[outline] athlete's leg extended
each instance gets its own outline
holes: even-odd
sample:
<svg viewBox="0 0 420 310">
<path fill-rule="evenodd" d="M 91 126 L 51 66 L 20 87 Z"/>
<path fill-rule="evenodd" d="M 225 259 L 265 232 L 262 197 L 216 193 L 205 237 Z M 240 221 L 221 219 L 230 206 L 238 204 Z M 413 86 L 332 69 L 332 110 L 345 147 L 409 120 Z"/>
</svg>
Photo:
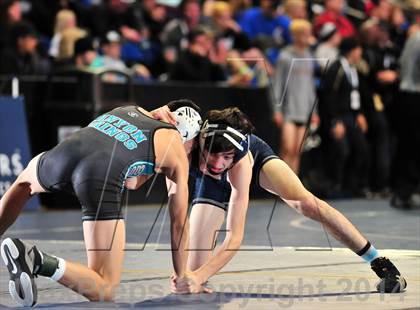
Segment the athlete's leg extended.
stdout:
<svg viewBox="0 0 420 310">
<path fill-rule="evenodd" d="M 221 208 L 208 204 L 200 203 L 194 205 L 190 214 L 190 232 L 189 245 L 188 268 L 193 271 L 199 268 L 209 260 L 213 252 L 218 231 L 219 231 L 223 223 L 225 216 L 225 211 Z"/>
<path fill-rule="evenodd" d="M 37 174 L 37 167 L 39 159 L 42 154 L 41 153 L 29 162 L 28 166 L 23 170 L 16 180 L 2 197 L 0 201 L 0 236 L 12 225 L 28 200 L 34 195 L 45 191 L 38 181 Z"/>
<path fill-rule="evenodd" d="M 288 166 L 281 159 L 273 159 L 268 161 L 263 165 L 259 174 L 260 185 L 267 190 L 281 197 L 287 204 L 306 216 L 317 221 L 321 222 L 328 232 L 364 259 L 365 261 L 370 263 L 372 269 L 378 276 L 381 280 L 377 286 L 377 289 L 382 292 L 399 292 L 407 286 L 405 279 L 401 276 L 399 271 L 388 258 L 380 257 L 376 249 L 368 242 L 348 219 L 338 211 L 333 208 L 324 201 L 316 197 L 307 190 L 304 187 L 298 178 Z"/>
<path fill-rule="evenodd" d="M 305 188 L 293 171 L 289 168 L 285 162 L 279 159 L 272 159 L 265 163 L 262 167 L 259 174 L 259 182 L 261 187 L 279 196 L 290 206 L 303 215 L 319 222 L 338 240 L 355 252 L 359 252 L 368 242 L 347 218 L 324 201 L 316 197 Z"/>
</svg>

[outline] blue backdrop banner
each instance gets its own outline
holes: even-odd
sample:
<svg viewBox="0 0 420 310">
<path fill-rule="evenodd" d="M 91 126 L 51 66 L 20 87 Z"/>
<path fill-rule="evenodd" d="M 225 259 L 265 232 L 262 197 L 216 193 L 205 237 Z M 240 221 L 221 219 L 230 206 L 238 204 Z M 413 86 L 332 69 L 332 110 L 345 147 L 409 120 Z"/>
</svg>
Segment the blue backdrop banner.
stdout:
<svg viewBox="0 0 420 310">
<path fill-rule="evenodd" d="M 25 110 L 24 101 L 22 97 L 15 98 L 9 97 L 0 97 L 0 197 L 2 197 L 7 190 L 26 166 L 32 157 L 30 150 L 26 115 Z M 24 209 L 36 210 L 40 208 L 39 197 L 32 197 Z"/>
</svg>

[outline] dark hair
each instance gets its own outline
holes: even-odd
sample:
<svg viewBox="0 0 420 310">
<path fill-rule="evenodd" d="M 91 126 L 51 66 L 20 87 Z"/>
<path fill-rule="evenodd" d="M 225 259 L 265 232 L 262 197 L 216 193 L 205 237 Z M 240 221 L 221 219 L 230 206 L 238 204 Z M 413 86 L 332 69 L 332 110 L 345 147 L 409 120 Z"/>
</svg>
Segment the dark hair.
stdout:
<svg viewBox="0 0 420 310">
<path fill-rule="evenodd" d="M 360 47 L 361 47 L 361 43 L 359 42 L 358 38 L 354 37 L 345 37 L 341 42 L 339 47 L 340 55 L 346 56 L 348 54 L 354 49 Z"/>
<path fill-rule="evenodd" d="M 88 36 L 80 38 L 75 42 L 74 50 L 74 54 L 76 57 L 89 51 L 93 51 L 95 50 L 94 43 L 92 38 Z"/>
<path fill-rule="evenodd" d="M 208 27 L 204 26 L 197 26 L 189 32 L 188 37 L 188 41 L 189 43 L 193 43 L 196 39 L 198 37 L 202 35 L 211 36 L 213 36 L 213 32 Z"/>
<path fill-rule="evenodd" d="M 17 44 L 17 43 L 20 38 L 31 37 L 35 37 L 37 39 L 38 35 L 34 27 L 30 23 L 26 22 L 19 22 L 14 24 L 11 28 L 10 34 L 11 36 L 11 41 L 16 48 Z"/>
<path fill-rule="evenodd" d="M 197 3 L 201 6 L 199 1 L 197 0 L 182 0 L 180 4 L 179 3 L 179 8 L 182 13 L 184 12 L 186 6 L 190 3 Z"/>
<path fill-rule="evenodd" d="M 242 112 L 239 108 L 235 107 L 230 107 L 222 110 L 212 110 L 208 111 L 206 116 L 206 120 L 210 124 L 220 124 L 225 125 L 237 130 L 244 135 L 250 134 L 256 129 L 253 125 L 246 114 Z M 231 142 L 221 135 L 217 135 L 207 137 L 204 144 L 204 148 L 208 150 L 212 153 L 226 152 L 236 148 Z"/>
<path fill-rule="evenodd" d="M 191 100 L 189 99 L 181 98 L 183 99 L 179 99 L 171 101 L 167 104 L 166 104 L 170 110 L 171 111 L 173 112 L 174 111 L 181 107 L 188 106 L 186 107 L 190 107 L 195 110 L 199 113 L 201 113 L 201 108 Z"/>
</svg>

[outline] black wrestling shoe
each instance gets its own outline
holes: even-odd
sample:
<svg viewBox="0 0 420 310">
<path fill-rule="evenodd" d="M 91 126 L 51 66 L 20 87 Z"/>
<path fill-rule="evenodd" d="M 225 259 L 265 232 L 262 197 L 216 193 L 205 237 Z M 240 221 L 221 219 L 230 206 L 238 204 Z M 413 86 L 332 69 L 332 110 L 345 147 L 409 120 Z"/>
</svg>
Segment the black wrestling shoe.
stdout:
<svg viewBox="0 0 420 310">
<path fill-rule="evenodd" d="M 1 245 L 1 256 L 7 267 L 10 275 L 9 287 L 9 291 L 13 299 L 22 306 L 34 306 L 37 300 L 37 288 L 34 279 L 34 269 L 38 270 L 39 266 L 34 262 L 40 258 L 40 254 L 36 247 L 28 245 L 18 239 L 6 238 Z"/>
<path fill-rule="evenodd" d="M 407 283 L 393 263 L 389 259 L 385 257 L 379 257 L 371 262 L 371 266 L 372 270 L 376 273 L 381 280 L 377 285 L 377 290 L 382 293 L 398 293 L 402 291 L 407 287 Z"/>
</svg>

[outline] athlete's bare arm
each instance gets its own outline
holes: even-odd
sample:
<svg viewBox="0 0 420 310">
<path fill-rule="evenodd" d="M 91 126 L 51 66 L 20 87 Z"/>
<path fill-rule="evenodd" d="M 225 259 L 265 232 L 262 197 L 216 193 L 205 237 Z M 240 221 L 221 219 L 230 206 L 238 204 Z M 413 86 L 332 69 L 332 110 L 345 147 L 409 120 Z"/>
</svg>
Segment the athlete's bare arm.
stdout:
<svg viewBox="0 0 420 310">
<path fill-rule="evenodd" d="M 186 266 L 188 255 L 186 248 L 188 247 L 189 225 L 187 216 L 188 208 L 188 162 L 186 153 L 184 149 L 180 135 L 177 131 L 168 129 L 159 129 L 155 135 L 155 144 L 156 166 L 158 170 L 165 174 L 168 179 L 176 185 L 176 190 L 170 192 L 168 202 L 171 221 L 171 241 L 173 262 L 175 271 L 178 277 L 184 277 L 186 270 Z"/>
<path fill-rule="evenodd" d="M 193 273 L 195 273 L 200 284 L 206 282 L 209 278 L 215 274 L 232 259 L 242 242 L 244 231 L 246 216 L 249 200 L 249 191 L 252 174 L 252 165 L 249 157 L 245 155 L 229 172 L 229 180 L 231 184 L 232 190 L 229 202 L 226 227 L 227 233 L 224 241 L 209 261 L 197 270 Z"/>
</svg>

